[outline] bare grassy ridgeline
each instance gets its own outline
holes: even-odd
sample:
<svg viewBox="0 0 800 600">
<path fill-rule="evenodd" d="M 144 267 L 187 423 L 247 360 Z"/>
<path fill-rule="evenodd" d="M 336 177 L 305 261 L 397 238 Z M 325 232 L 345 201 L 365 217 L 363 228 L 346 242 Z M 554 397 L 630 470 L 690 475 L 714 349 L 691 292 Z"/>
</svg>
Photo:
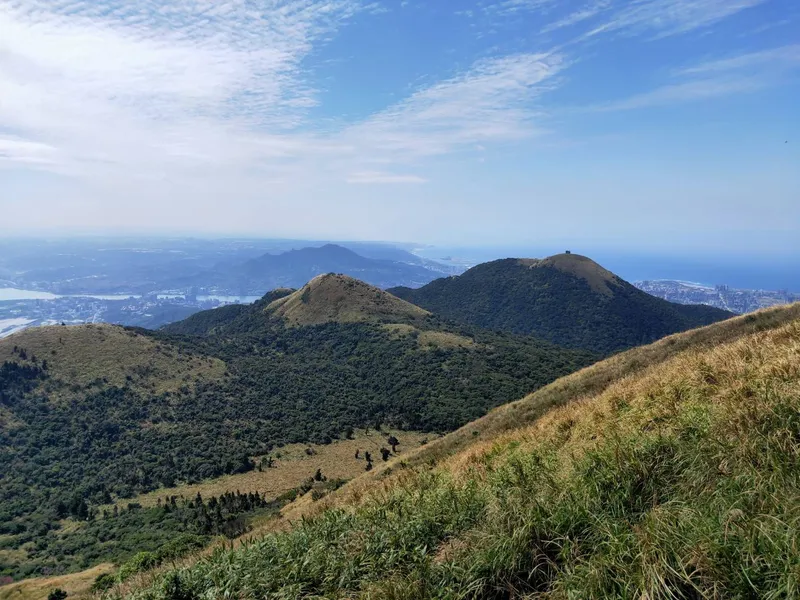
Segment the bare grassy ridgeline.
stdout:
<svg viewBox="0 0 800 600">
<path fill-rule="evenodd" d="M 423 320 L 430 313 L 418 307 L 361 281 L 344 275 L 324 274 L 314 278 L 301 289 L 271 303 L 265 310 L 294 325 L 312 325 L 334 321 L 343 323 L 358 322 L 366 320 L 412 322 Z"/>
<path fill-rule="evenodd" d="M 54 397 L 68 395 L 70 389 L 95 385 L 99 387 L 129 385 L 134 389 L 157 393 L 176 390 L 183 385 L 193 385 L 197 379 L 211 380 L 222 376 L 226 369 L 225 363 L 218 359 L 186 353 L 151 338 L 117 326 L 102 324 L 85 324 L 76 326 L 51 326 L 31 328 L 0 340 L 0 365 L 5 361 L 19 361 L 22 350 L 28 358 L 36 357 L 39 364 L 46 362 L 50 379 L 47 390 Z"/>
<path fill-rule="evenodd" d="M 289 531 L 267 535 L 233 550 L 219 550 L 195 563 L 145 578 L 140 588 L 125 590 L 130 597 L 151 599 L 347 597 L 376 598 L 792 598 L 800 594 L 800 308 L 799 304 L 740 318 L 678 336 L 615 357 L 563 379 L 512 406 L 501 409 L 406 458 L 406 467 L 360 478 L 319 504 L 320 508 Z"/>
</svg>

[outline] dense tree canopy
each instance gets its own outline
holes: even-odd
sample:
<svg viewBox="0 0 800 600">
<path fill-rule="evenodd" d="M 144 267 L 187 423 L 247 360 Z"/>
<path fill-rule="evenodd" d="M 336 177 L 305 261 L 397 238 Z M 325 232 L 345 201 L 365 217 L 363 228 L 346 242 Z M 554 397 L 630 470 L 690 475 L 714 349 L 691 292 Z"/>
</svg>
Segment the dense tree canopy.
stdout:
<svg viewBox="0 0 800 600">
<path fill-rule="evenodd" d="M 534 335 L 565 347 L 580 348 L 606 354 L 654 341 L 670 334 L 705 325 L 730 317 L 731 313 L 711 307 L 674 304 L 647 294 L 589 261 L 597 274 L 597 281 L 568 272 L 549 264 L 530 266 L 530 260 L 504 259 L 476 266 L 460 276 L 439 279 L 419 289 L 395 288 L 388 290 L 402 298 L 446 318 L 488 329 L 527 335 Z"/>
</svg>

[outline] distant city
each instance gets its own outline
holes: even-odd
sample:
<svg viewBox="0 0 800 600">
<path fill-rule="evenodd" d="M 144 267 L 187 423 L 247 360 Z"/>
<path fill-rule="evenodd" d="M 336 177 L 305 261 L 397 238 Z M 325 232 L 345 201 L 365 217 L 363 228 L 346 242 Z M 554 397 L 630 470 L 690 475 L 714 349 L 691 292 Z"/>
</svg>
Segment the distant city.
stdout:
<svg viewBox="0 0 800 600">
<path fill-rule="evenodd" d="M 30 292 L 3 287 L 0 291 L 0 338 L 27 327 L 46 325 L 92 323 L 104 322 L 155 329 L 168 323 L 183 319 L 198 311 L 235 303 L 252 303 L 261 296 L 202 296 L 193 291 L 186 292 L 152 293 L 141 296 L 118 297 L 108 296 L 54 296 L 50 298 L 30 298 Z"/>
<path fill-rule="evenodd" d="M 742 314 L 773 306 L 795 302 L 800 300 L 800 293 L 792 293 L 786 290 L 773 291 L 761 290 L 734 289 L 726 285 L 719 285 L 711 286 L 690 282 L 671 280 L 647 280 L 633 283 L 637 288 L 650 294 L 673 302 L 685 304 L 700 304 L 712 306 Z"/>
</svg>

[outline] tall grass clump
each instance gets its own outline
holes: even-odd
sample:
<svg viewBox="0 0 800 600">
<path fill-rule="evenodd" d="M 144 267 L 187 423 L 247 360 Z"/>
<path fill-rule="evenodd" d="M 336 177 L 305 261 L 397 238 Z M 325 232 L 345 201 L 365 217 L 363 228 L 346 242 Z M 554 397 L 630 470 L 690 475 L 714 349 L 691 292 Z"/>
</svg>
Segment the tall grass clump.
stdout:
<svg viewBox="0 0 800 600">
<path fill-rule="evenodd" d="M 394 473 L 356 503 L 336 505 L 282 533 L 269 535 L 235 550 L 221 550 L 191 566 L 159 574 L 129 596 L 144 600 L 232 598 L 629 598 L 634 599 L 795 598 L 800 596 L 800 320 L 709 348 L 689 348 L 667 360 L 605 386 L 602 391 L 548 412 L 534 423 L 490 440 L 481 440 L 430 470 L 418 467 Z"/>
</svg>

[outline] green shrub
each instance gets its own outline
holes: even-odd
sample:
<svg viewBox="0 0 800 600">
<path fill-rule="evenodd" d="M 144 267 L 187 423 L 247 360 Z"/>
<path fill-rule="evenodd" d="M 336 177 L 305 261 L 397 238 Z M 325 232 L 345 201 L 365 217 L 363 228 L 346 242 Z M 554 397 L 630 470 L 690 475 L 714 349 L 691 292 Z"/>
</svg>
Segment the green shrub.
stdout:
<svg viewBox="0 0 800 600">
<path fill-rule="evenodd" d="M 110 573 L 103 573 L 105 574 L 98 575 L 95 580 L 91 587 L 91 591 L 94 593 L 103 592 L 108 590 L 115 585 L 116 581 L 117 581 L 114 575 Z"/>
<path fill-rule="evenodd" d="M 180 558 L 192 552 L 203 548 L 206 544 L 206 538 L 202 536 L 187 534 L 182 534 L 161 547 L 157 552 L 158 561 L 161 562 L 165 560 Z"/>
<path fill-rule="evenodd" d="M 142 551 L 138 553 L 120 567 L 118 577 L 120 582 L 123 582 L 135 574 L 142 572 L 157 566 L 160 562 L 158 555 L 153 552 Z"/>
</svg>

